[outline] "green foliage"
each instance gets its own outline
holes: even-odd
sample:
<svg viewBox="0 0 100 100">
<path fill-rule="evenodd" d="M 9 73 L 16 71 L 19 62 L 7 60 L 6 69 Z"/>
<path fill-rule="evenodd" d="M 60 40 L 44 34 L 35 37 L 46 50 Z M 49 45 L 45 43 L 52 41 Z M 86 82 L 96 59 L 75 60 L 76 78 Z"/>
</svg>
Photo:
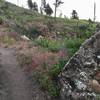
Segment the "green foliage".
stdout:
<svg viewBox="0 0 100 100">
<path fill-rule="evenodd" d="M 49 85 L 49 91 L 48 91 L 50 96 L 53 97 L 57 97 L 61 94 L 60 93 L 58 86 L 52 83 L 52 84 Z"/>
<path fill-rule="evenodd" d="M 46 39 L 38 39 L 40 40 L 35 40 L 35 44 L 38 45 L 39 45 L 45 48 L 48 48 L 49 45 L 49 41 Z"/>
<path fill-rule="evenodd" d="M 86 38 L 90 37 L 91 35 L 95 30 L 95 23 L 91 23 L 86 20 L 77 20 L 77 18 L 76 19 L 60 18 L 56 18 L 57 22 L 55 23 L 54 19 L 51 17 L 46 18 L 43 16 L 37 13 L 36 14 L 32 11 L 26 10 L 22 8 L 9 4 L 10 5 L 7 10 L 6 8 L 3 15 L 3 13 L 2 12 L 0 19 L 0 23 L 1 25 L 3 21 L 3 17 L 5 17 L 6 18 L 4 19 L 10 22 L 8 24 L 9 25 L 15 30 L 19 32 L 17 33 L 25 33 L 30 36 L 30 38 L 36 37 L 42 34 L 43 33 L 39 31 L 40 28 L 34 27 L 37 25 L 35 24 L 43 23 L 43 25 L 47 25 L 49 29 L 51 32 L 52 33 L 56 31 L 62 33 L 63 37 L 61 40 L 56 40 L 42 39 L 36 40 L 34 41 L 36 45 L 38 45 L 44 48 L 49 51 L 54 52 L 58 52 L 63 47 L 67 50 L 68 50 L 69 57 L 73 56 L 74 53 L 78 50 L 80 46 Z M 58 63 L 54 64 L 49 70 L 43 69 L 42 68 L 43 72 L 40 71 L 36 72 L 36 78 L 39 82 L 41 87 L 44 91 L 48 92 L 49 95 L 53 97 L 59 96 L 59 89 L 57 83 L 55 82 L 57 79 L 59 74 L 65 65 L 67 61 L 66 59 L 59 59 Z M 32 61 L 32 55 L 30 55 L 22 56 L 21 54 L 20 58 L 21 64 L 26 65 L 30 65 L 30 64 Z M 0 43 L 1 41 L 4 43 L 11 44 L 15 41 L 7 36 L 2 39 L 0 39 Z M 79 35 L 79 37 L 73 38 L 65 38 L 66 34 L 67 36 L 67 32 L 70 36 L 70 33 L 78 33 Z M 60 3 L 61 4 L 64 2 L 60 2 L 62 0 L 58 0 L 59 2 L 56 2 L 55 6 L 57 11 L 57 6 L 58 8 Z M 32 0 L 27 0 L 30 1 L 31 1 L 30 8 L 31 9 L 33 9 L 33 5 Z M 14 23 L 15 23 L 15 26 L 11 26 L 13 22 Z M 74 17 L 78 17 L 76 11 L 76 15 Z M 36 10 L 37 10 L 37 7 L 35 3 Z M 53 12 L 52 11 L 47 14 L 50 15 L 48 14 Z M 55 18 L 56 16 L 56 11 L 55 13 Z M 29 24 L 31 26 L 29 27 L 28 24 Z M 45 7 L 45 3 L 44 1 L 44 5 Z M 26 28 L 30 27 L 28 29 Z M 11 20 L 12 22 L 10 23 Z M 42 32 L 45 33 L 44 31 Z"/>
<path fill-rule="evenodd" d="M 96 100 L 100 100 L 100 94 L 97 94 L 96 96 Z"/>
<path fill-rule="evenodd" d="M 48 27 L 50 30 L 52 34 L 55 31 L 57 31 L 65 34 L 64 37 L 66 34 L 67 32 L 68 34 L 74 32 L 81 34 L 82 32 L 82 34 L 81 38 L 83 35 L 84 34 L 86 33 L 82 30 L 80 30 L 77 26 L 77 22 L 78 24 L 78 26 L 83 25 L 87 26 L 90 23 L 91 25 L 91 23 L 87 21 L 88 20 L 76 20 L 65 18 L 59 18 L 55 19 L 57 20 L 57 22 L 56 24 L 54 20 L 51 16 L 51 19 L 50 17 L 46 18 L 38 13 L 34 13 L 34 11 L 30 10 L 32 11 L 30 11 L 26 9 L 21 8 L 9 3 L 7 3 L 8 7 L 8 8 L 4 10 L 2 8 L 0 12 L 2 13 L 1 16 L 6 18 L 4 19 L 7 21 L 9 21 L 9 19 L 12 21 L 7 23 L 16 31 L 18 31 L 18 33 L 20 33 L 24 34 L 26 32 L 24 31 L 20 30 L 25 28 L 26 30 L 27 28 L 23 26 L 28 25 L 27 23 L 29 22 L 30 24 L 33 23 L 39 22 L 40 23 L 44 23 L 44 25 L 47 25 L 47 24 L 50 20 L 51 24 L 52 25 L 48 25 Z M 15 27 L 11 26 L 11 23 L 15 23 Z M 18 28 L 17 23 L 21 23 L 20 24 L 21 27 L 19 27 Z M 30 34 L 27 30 L 27 34 L 29 34 L 31 35 L 32 33 Z M 33 27 L 34 26 L 35 28 L 35 25 L 29 27 Z M 88 34 L 90 32 L 89 30 Z M 92 25 L 93 24 L 95 23 L 92 23 Z"/>
<path fill-rule="evenodd" d="M 39 76 L 39 81 L 40 85 L 43 90 L 48 90 L 48 85 L 50 81 L 49 80 L 48 76 Z"/>
<path fill-rule="evenodd" d="M 65 65 L 67 63 L 68 59 L 62 58 L 60 58 L 59 61 L 59 65 L 61 68 L 62 69 Z"/>
<path fill-rule="evenodd" d="M 33 5 L 33 11 L 34 11 L 38 12 L 38 6 L 36 2 L 34 2 Z"/>
<path fill-rule="evenodd" d="M 60 93 L 59 88 L 57 82 L 58 76 L 62 69 L 65 65 L 67 60 L 65 59 L 59 59 L 59 61 L 56 65 L 55 63 L 51 68 L 50 67 L 48 71 L 46 68 L 48 66 L 44 66 L 46 67 L 44 68 L 40 71 L 37 71 L 33 72 L 33 77 L 35 77 L 39 83 L 42 90 L 43 90 L 49 94 L 49 96 L 54 97 L 58 97 Z"/>
<path fill-rule="evenodd" d="M 74 11 L 73 9 L 72 14 L 72 19 L 79 19 L 78 14 L 75 9 Z"/>
<path fill-rule="evenodd" d="M 56 52 L 60 50 L 61 46 L 61 44 L 57 41 L 50 41 L 49 44 L 48 49 L 53 52 Z"/>
<path fill-rule="evenodd" d="M 49 4 L 47 4 L 45 8 L 46 15 L 50 15 L 49 16 L 53 13 L 53 11 Z"/>
<path fill-rule="evenodd" d="M 59 74 L 62 70 L 66 63 L 68 59 L 62 58 L 63 59 L 59 59 L 58 63 L 55 64 L 45 73 L 40 74 L 38 78 L 39 80 L 39 82 L 42 88 L 43 89 L 48 92 L 49 95 L 53 97 L 55 97 L 59 96 L 59 90 L 58 86 L 56 82 Z M 50 47 L 54 47 L 56 45 L 57 47 L 59 47 L 63 46 L 67 48 L 69 55 L 69 57 L 73 56 L 73 55 L 79 48 L 82 43 L 83 43 L 84 39 L 78 38 L 70 38 L 68 39 L 69 38 L 65 39 L 61 42 L 56 41 L 55 43 L 54 40 L 50 40 L 44 39 L 38 40 L 36 43 L 41 46 L 45 48 L 49 48 L 47 49 L 51 50 Z M 56 47 L 56 49 L 54 51 L 58 49 Z M 57 44 L 59 45 L 57 46 L 56 44 Z"/>
<path fill-rule="evenodd" d="M 28 0 L 27 3 L 28 1 L 28 5 L 31 10 L 33 9 L 33 4 L 32 0 Z"/>
<path fill-rule="evenodd" d="M 67 48 L 79 48 L 79 47 L 83 41 L 81 38 L 70 38 L 65 40 L 66 42 L 65 41 Z"/>
<path fill-rule="evenodd" d="M 3 9 L 5 5 L 5 0 L 0 0 L 0 8 Z"/>
<path fill-rule="evenodd" d="M 79 28 L 80 37 L 83 38 L 88 38 L 93 34 L 91 33 L 95 32 L 96 28 L 96 24 L 90 23 L 90 21 L 88 25 L 80 25 Z"/>
<path fill-rule="evenodd" d="M 61 45 L 60 41 L 52 40 L 45 39 L 41 39 L 39 40 L 35 40 L 35 44 L 38 45 L 42 46 L 42 47 L 46 48 L 51 51 L 54 52 L 56 52 L 60 50 Z"/>
<path fill-rule="evenodd" d="M 46 74 L 41 73 L 43 74 L 39 74 L 37 75 L 36 73 L 36 76 L 41 88 L 42 89 L 48 93 L 50 95 L 48 96 L 54 97 L 58 97 L 59 95 L 59 91 L 58 86 L 49 78 L 51 77 Z"/>
<path fill-rule="evenodd" d="M 57 40 L 52 40 L 44 39 L 36 40 L 35 43 L 37 45 L 39 45 L 43 47 L 48 49 L 49 50 L 53 52 L 57 52 L 62 48 L 60 47 L 65 47 L 68 51 L 69 55 L 72 56 L 79 48 L 85 39 L 86 38 L 66 38 L 61 41 Z"/>
<path fill-rule="evenodd" d="M 9 3 L 5 4 L 9 7 L 6 9 L 1 9 L 0 12 L 2 17 L 5 17 L 5 22 L 6 20 L 11 27 L 12 28 L 16 31 L 18 31 L 18 33 L 20 33 L 24 34 L 26 32 L 24 31 L 20 30 L 25 28 L 26 30 L 27 28 L 23 26 L 28 25 L 27 23 L 29 23 L 27 22 L 31 23 L 29 24 L 38 22 L 43 23 L 46 25 L 47 25 L 46 22 L 47 24 L 50 20 L 51 24 L 53 20 L 53 25 L 48 25 L 49 29 L 53 31 L 50 32 L 52 33 L 56 31 L 66 34 L 64 36 L 70 33 L 75 32 L 81 34 L 82 34 L 81 38 L 83 35 L 86 36 L 87 34 L 87 33 L 91 33 L 90 31 L 88 32 L 86 31 L 86 35 L 85 34 L 85 32 L 84 31 L 79 29 L 77 26 L 77 22 L 78 22 L 78 26 L 83 25 L 87 26 L 89 23 L 91 24 L 95 24 L 94 23 L 90 23 L 90 22 L 86 20 L 76 20 L 65 18 L 56 18 L 57 22 L 58 23 L 55 23 L 54 18 L 51 17 L 50 19 L 50 17 L 46 18 L 42 15 L 38 13 L 34 13 L 34 11 L 25 9 L 20 7 L 18 7 L 12 4 Z M 58 7 L 59 1 L 61 5 L 62 3 L 60 1 L 62 0 L 58 0 L 57 3 Z M 21 23 L 20 24 L 21 27 L 19 27 L 18 28 L 17 23 Z M 2 5 L 4 4 L 5 5 L 4 1 L 3 4 L 1 2 L 0 0 L 0 6 Z M 15 23 L 15 26 L 12 26 L 12 23 Z M 29 33 L 27 32 L 27 34 L 31 34 Z M 33 0 L 28 0 L 31 1 Z M 9 20 L 10 18 L 10 22 Z M 30 27 L 32 27 L 31 25 Z M 92 27 L 91 29 L 93 29 Z M 32 6 L 33 8 L 33 5 Z"/>
<path fill-rule="evenodd" d="M 55 64 L 52 68 L 49 73 L 50 73 L 50 74 L 53 78 L 57 77 L 61 70 L 61 66 L 58 65 L 60 64 Z"/>
<path fill-rule="evenodd" d="M 53 65 L 49 72 L 50 76 L 54 79 L 58 77 L 59 74 L 65 65 L 67 61 L 68 60 L 61 58 L 63 59 L 59 59 L 59 62 L 57 64 Z"/>
<path fill-rule="evenodd" d="M 71 39 L 65 39 L 65 43 L 64 41 L 65 45 L 66 49 L 67 48 L 69 55 L 70 56 L 71 56 L 78 50 L 82 43 L 83 43 L 84 39 L 78 38 L 71 38 L 73 39 L 69 38 Z"/>
<path fill-rule="evenodd" d="M 31 27 L 26 31 L 26 35 L 27 35 L 31 38 L 37 37 L 37 36 L 41 35 L 41 32 L 37 31 L 39 30 L 33 27 Z"/>
</svg>

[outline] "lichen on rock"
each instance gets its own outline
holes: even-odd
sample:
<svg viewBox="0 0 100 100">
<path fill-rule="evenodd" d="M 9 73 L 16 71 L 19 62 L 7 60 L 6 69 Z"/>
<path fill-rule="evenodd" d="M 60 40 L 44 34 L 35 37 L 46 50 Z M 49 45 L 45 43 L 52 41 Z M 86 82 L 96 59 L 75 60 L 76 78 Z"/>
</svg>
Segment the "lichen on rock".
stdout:
<svg viewBox="0 0 100 100">
<path fill-rule="evenodd" d="M 97 32 L 95 35 L 85 41 L 80 48 L 75 54 L 69 61 L 65 66 L 62 72 L 60 73 L 59 78 L 60 81 L 59 81 L 61 89 L 60 91 L 62 99 L 63 100 L 99 100 L 96 97 L 97 94 L 100 94 L 100 32 Z"/>
</svg>

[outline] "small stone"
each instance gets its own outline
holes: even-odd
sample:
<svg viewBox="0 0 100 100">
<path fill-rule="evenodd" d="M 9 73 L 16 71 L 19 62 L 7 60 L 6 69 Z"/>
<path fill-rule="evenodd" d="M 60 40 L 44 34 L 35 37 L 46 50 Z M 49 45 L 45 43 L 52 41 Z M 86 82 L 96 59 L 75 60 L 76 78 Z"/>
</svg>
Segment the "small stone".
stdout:
<svg viewBox="0 0 100 100">
<path fill-rule="evenodd" d="M 97 58 L 100 59 L 100 55 L 98 55 Z"/>
<path fill-rule="evenodd" d="M 100 85 L 100 72 L 97 72 L 95 76 L 94 77 L 99 83 Z"/>
<path fill-rule="evenodd" d="M 87 86 L 85 84 L 78 80 L 75 80 L 75 83 L 78 89 L 81 90 L 85 90 Z"/>
<path fill-rule="evenodd" d="M 97 80 L 90 80 L 90 82 L 89 82 L 95 92 L 100 93 L 100 85 Z"/>
</svg>

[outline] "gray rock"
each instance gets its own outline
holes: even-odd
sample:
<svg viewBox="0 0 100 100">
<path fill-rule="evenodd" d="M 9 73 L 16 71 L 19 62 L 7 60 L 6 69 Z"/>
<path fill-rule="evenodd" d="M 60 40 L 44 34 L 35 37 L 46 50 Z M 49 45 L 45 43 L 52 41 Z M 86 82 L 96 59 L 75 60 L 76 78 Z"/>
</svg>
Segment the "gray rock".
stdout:
<svg viewBox="0 0 100 100">
<path fill-rule="evenodd" d="M 100 32 L 97 33 L 89 39 L 88 39 L 84 42 L 80 48 L 75 54 L 69 61 L 65 66 L 63 70 L 60 74 L 59 77 L 59 81 L 61 89 L 60 93 L 61 93 L 62 100 L 97 100 L 96 97 L 96 93 L 93 88 L 91 84 L 89 84 L 90 79 L 91 80 L 94 80 L 94 78 L 97 72 L 99 71 L 100 74 L 99 65 L 100 67 Z"/>
</svg>

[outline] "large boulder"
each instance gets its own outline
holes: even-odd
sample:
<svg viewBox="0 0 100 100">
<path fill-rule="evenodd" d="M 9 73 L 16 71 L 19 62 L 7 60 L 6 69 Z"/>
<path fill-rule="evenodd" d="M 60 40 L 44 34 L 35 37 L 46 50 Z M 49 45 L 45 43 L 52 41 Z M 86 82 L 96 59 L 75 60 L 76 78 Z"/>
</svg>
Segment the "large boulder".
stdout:
<svg viewBox="0 0 100 100">
<path fill-rule="evenodd" d="M 97 94 L 100 97 L 100 32 L 97 33 L 89 39 L 84 42 L 80 48 L 75 54 L 69 61 L 65 66 L 63 70 L 60 74 L 59 77 L 59 81 L 61 89 L 61 92 L 60 90 L 62 100 L 95 100 L 100 100 L 100 98 L 99 98 L 97 99 Z"/>
</svg>

